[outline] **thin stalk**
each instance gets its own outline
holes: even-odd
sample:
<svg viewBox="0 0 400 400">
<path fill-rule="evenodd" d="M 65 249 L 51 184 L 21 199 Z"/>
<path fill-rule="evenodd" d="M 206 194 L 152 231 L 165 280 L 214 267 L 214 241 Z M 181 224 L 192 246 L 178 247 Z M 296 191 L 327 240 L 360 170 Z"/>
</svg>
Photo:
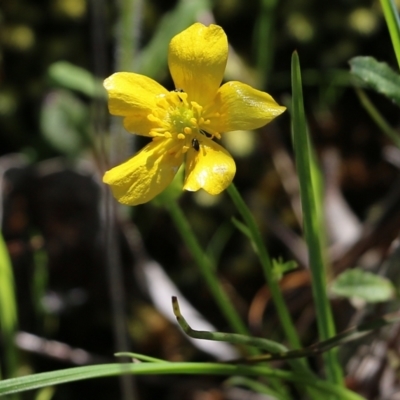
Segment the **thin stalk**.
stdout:
<svg viewBox="0 0 400 400">
<path fill-rule="evenodd" d="M 400 149 L 400 137 L 398 133 L 390 126 L 379 111 L 373 104 L 368 97 L 364 91 L 356 87 L 356 91 L 358 98 L 359 96 L 360 101 L 363 106 L 380 129 L 394 142 L 396 146 Z"/>
<path fill-rule="evenodd" d="M 274 275 L 272 267 L 272 263 L 266 248 L 264 245 L 262 237 L 253 216 L 232 182 L 227 190 L 233 202 L 247 225 L 252 241 L 256 248 L 257 252 L 275 307 L 285 335 L 292 348 L 297 349 L 301 349 L 301 344 L 296 330 L 285 302 L 277 280 Z M 299 359 L 288 361 L 293 370 L 298 373 L 305 374 L 309 376 L 314 376 L 305 359 Z M 316 398 L 312 388 L 308 388 L 308 393 L 313 399 Z"/>
<path fill-rule="evenodd" d="M 335 330 L 332 312 L 326 290 L 326 274 L 327 270 L 323 248 L 324 244 L 322 229 L 320 196 L 317 194 L 314 159 L 307 131 L 303 100 L 300 64 L 298 54 L 294 52 L 292 58 L 292 83 L 293 97 L 292 116 L 293 142 L 300 185 L 300 190 L 303 215 L 303 229 L 308 248 L 309 261 L 312 280 L 312 287 L 317 317 L 317 321 L 320 341 L 326 340 L 335 335 Z M 343 385 L 343 378 L 341 368 L 337 358 L 337 353 L 334 349 L 324 354 L 323 358 L 325 363 L 328 380 L 339 385 Z"/>
<path fill-rule="evenodd" d="M 390 35 L 397 60 L 400 68 L 400 21 L 399 16 L 395 2 L 392 0 L 381 0 L 381 4 Z"/>
<path fill-rule="evenodd" d="M 192 230 L 179 205 L 175 201 L 171 201 L 165 204 L 184 242 L 191 253 L 203 277 L 206 282 L 211 293 L 220 310 L 228 322 L 233 331 L 246 335 L 250 335 L 247 328 L 237 313 L 231 301 L 223 289 L 215 273 L 215 268 L 210 260 L 205 254 Z"/>
<path fill-rule="evenodd" d="M 292 348 L 296 349 L 301 348 L 301 344 L 287 307 L 277 281 L 274 277 L 271 260 L 264 245 L 262 237 L 253 216 L 233 183 L 226 189 L 237 209 L 242 216 L 250 232 L 251 238 L 256 248 L 263 269 L 264 275 L 269 287 L 273 301 L 277 310 L 277 314 L 282 325 L 284 333 Z"/>
<path fill-rule="evenodd" d="M 268 82 L 269 76 L 272 69 L 273 59 L 273 49 L 276 47 L 273 45 L 274 33 L 275 11 L 278 1 L 279 0 L 260 0 L 260 12 L 256 24 L 255 36 L 256 48 L 256 60 L 257 70 L 259 74 L 259 80 L 260 88 L 265 89 Z"/>
</svg>

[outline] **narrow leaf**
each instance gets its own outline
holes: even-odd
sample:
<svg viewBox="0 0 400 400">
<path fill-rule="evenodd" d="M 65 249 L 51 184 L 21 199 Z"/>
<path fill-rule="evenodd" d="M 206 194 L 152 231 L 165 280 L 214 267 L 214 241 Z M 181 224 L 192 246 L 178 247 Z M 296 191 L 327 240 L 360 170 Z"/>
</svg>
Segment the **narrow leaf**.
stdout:
<svg viewBox="0 0 400 400">
<path fill-rule="evenodd" d="M 14 343 L 14 338 L 17 327 L 17 311 L 15 295 L 15 289 L 13 271 L 7 248 L 2 235 L 0 231 L 0 331 L 3 341 L 4 357 L 4 361 L 6 372 L 9 377 L 15 375 L 18 362 L 17 350 Z"/>
<path fill-rule="evenodd" d="M 145 375 L 185 374 L 186 375 L 226 375 L 231 376 L 235 375 L 260 377 L 279 378 L 314 387 L 320 391 L 322 396 L 329 394 L 334 394 L 343 400 L 363 400 L 362 397 L 344 388 L 313 378 L 308 375 L 291 372 L 265 366 L 251 366 L 215 363 L 169 363 L 165 362 L 161 363 L 149 363 L 124 364 L 108 364 L 69 368 L 57 371 L 48 372 L 35 374 L 23 377 L 0 381 L 0 396 L 8 394 L 30 390 L 47 386 L 70 382 L 109 376 L 118 376 L 126 374 Z"/>
<path fill-rule="evenodd" d="M 382 7 L 384 16 L 387 24 L 391 39 L 392 43 L 396 56 L 399 67 L 400 67 L 400 20 L 399 15 L 398 8 L 396 4 L 396 1 L 392 0 L 381 0 L 380 2 Z"/>
<path fill-rule="evenodd" d="M 335 330 L 332 313 L 326 291 L 326 263 L 324 249 L 324 237 L 321 216 L 321 198 L 318 188 L 318 174 L 316 174 L 312 148 L 307 130 L 306 118 L 304 110 L 300 62 L 298 54 L 294 52 L 292 56 L 292 90 L 293 94 L 292 113 L 292 134 L 297 170 L 299 178 L 302 209 L 303 213 L 304 236 L 307 243 L 312 281 L 312 287 L 316 310 L 319 335 L 320 340 L 326 340 L 335 335 Z M 324 358 L 328 379 L 332 382 L 342 385 L 342 372 L 335 350 L 324 354 Z"/>
</svg>

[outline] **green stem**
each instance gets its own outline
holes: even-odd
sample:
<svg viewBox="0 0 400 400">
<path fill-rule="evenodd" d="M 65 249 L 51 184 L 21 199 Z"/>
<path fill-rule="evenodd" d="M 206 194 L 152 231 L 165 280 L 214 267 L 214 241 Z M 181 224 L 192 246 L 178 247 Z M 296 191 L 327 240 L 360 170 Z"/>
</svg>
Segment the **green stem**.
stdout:
<svg viewBox="0 0 400 400">
<path fill-rule="evenodd" d="M 398 13 L 396 5 L 393 0 L 381 0 L 381 4 L 392 42 L 393 46 L 399 66 L 400 68 L 400 22 Z"/>
<path fill-rule="evenodd" d="M 292 348 L 297 349 L 301 348 L 301 344 L 287 307 L 277 281 L 273 273 L 272 264 L 268 253 L 264 245 L 262 237 L 253 216 L 232 182 L 227 190 L 231 198 L 237 209 L 246 223 L 254 245 L 255 245 L 259 259 L 261 263 L 265 278 L 268 284 L 269 289 L 277 311 L 277 314 L 283 328 L 284 333 Z M 307 361 L 303 359 L 288 361 L 295 372 L 313 376 L 308 366 Z M 308 392 L 311 398 L 316 398 L 312 390 L 309 389 Z"/>
<path fill-rule="evenodd" d="M 356 92 L 359 98 L 362 105 L 366 109 L 370 116 L 381 130 L 393 141 L 398 148 L 400 148 L 400 137 L 398 133 L 389 125 L 382 115 L 370 100 L 364 91 L 356 87 Z"/>
<path fill-rule="evenodd" d="M 256 23 L 255 39 L 256 43 L 256 56 L 257 70 L 259 74 L 259 80 L 260 88 L 265 89 L 268 82 L 269 76 L 272 69 L 273 57 L 273 50 L 275 47 L 273 44 L 274 34 L 275 11 L 278 1 L 279 0 L 261 0 L 259 16 Z"/>
<path fill-rule="evenodd" d="M 278 316 L 282 325 L 285 334 L 292 348 L 301 348 L 300 341 L 288 310 L 278 283 L 275 278 L 273 272 L 271 260 L 264 245 L 263 240 L 253 216 L 233 183 L 227 188 L 227 190 L 238 211 L 242 216 L 250 232 L 252 239 L 257 251 L 270 292 L 276 308 Z"/>
<path fill-rule="evenodd" d="M 207 284 L 209 289 L 222 313 L 234 331 L 247 336 L 249 333 L 246 327 L 236 311 L 231 301 L 224 291 L 215 273 L 215 269 L 210 260 L 205 254 L 178 204 L 174 201 L 171 201 L 165 204 L 182 238 L 198 266 L 203 277 Z"/>
</svg>

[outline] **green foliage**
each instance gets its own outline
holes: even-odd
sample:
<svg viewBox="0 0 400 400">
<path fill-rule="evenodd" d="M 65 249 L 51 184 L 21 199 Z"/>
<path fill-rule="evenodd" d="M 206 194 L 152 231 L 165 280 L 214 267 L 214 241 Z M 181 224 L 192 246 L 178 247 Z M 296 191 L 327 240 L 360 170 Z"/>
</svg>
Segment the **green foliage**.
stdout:
<svg viewBox="0 0 400 400">
<path fill-rule="evenodd" d="M 234 376 L 234 375 L 251 376 L 261 376 L 267 378 L 279 378 L 305 385 L 318 389 L 321 396 L 329 394 L 334 394 L 340 397 L 341 400 L 362 400 L 362 397 L 342 387 L 311 378 L 307 375 L 292 372 L 266 366 L 250 366 L 229 364 L 211 363 L 195 363 L 175 362 L 151 363 L 142 362 L 144 363 L 121 364 L 108 364 L 69 368 L 61 370 L 36 374 L 19 378 L 10 379 L 0 382 L 0 395 L 4 395 L 69 382 L 103 377 L 118 376 L 124 374 L 147 375 L 154 375 L 177 374 Z"/>
<path fill-rule="evenodd" d="M 11 377 L 15 375 L 17 369 L 18 361 L 17 350 L 14 342 L 14 338 L 17 328 L 18 321 L 17 312 L 13 271 L 7 248 L 1 233 L 0 234 L 0 330 L 2 338 L 2 343 L 4 347 L 4 357 L 6 372 L 6 376 Z"/>
<path fill-rule="evenodd" d="M 239 7 L 241 2 L 212 2 L 208 0 L 179 0 L 173 10 L 149 23 L 147 16 L 154 15 L 148 3 L 144 14 L 136 17 L 147 21 L 137 29 L 146 33 L 136 35 L 133 44 L 131 28 L 135 22 L 133 8 L 126 13 L 117 12 L 130 23 L 124 27 L 126 38 L 124 45 L 116 44 L 117 54 L 123 54 L 129 62 L 116 65 L 134 65 L 135 71 L 158 79 L 166 77 L 168 43 L 173 36 L 197 20 L 212 22 L 215 13 L 217 23 L 226 24 L 227 30 L 244 32 L 251 17 L 257 46 L 256 62 L 259 88 L 268 83 L 275 89 L 289 86 L 285 77 L 285 84 L 277 84 L 274 63 L 284 75 L 287 70 L 287 61 L 280 60 L 277 56 L 288 53 L 295 46 L 301 47 L 302 55 L 313 54 L 304 64 L 315 68 L 303 76 L 310 84 L 310 92 L 326 87 L 324 97 L 332 99 L 327 104 L 336 106 L 338 86 L 347 86 L 350 81 L 358 86 L 371 88 L 400 105 L 400 76 L 385 63 L 378 62 L 373 57 L 356 57 L 350 61 L 352 72 L 331 70 L 322 73 L 318 66 L 335 67 L 348 58 L 347 49 L 351 49 L 351 54 L 357 54 L 357 43 L 345 25 L 350 18 L 338 18 L 340 6 L 323 7 L 321 18 L 315 18 L 313 8 L 304 8 L 295 2 L 283 4 L 275 0 L 261 0 L 257 9 L 258 22 L 250 15 L 256 4 L 246 4 L 250 11 L 244 16 L 240 15 L 243 26 L 229 19 L 229 15 L 218 15 L 217 7 Z M 299 61 L 297 55 L 293 57 L 293 136 L 302 193 L 305 237 L 309 250 L 318 323 L 323 337 L 330 337 L 321 343 L 327 346 L 303 349 L 278 284 L 283 274 L 297 267 L 294 261 L 271 260 L 258 224 L 234 186 L 228 190 L 244 222 L 233 217 L 232 222 L 250 241 L 259 258 L 277 313 L 290 348 L 283 347 L 280 343 L 232 334 L 210 335 L 218 339 L 270 346 L 284 358 L 316 356 L 315 348 L 326 351 L 350 338 L 342 334 L 332 337 L 334 331 L 325 286 L 326 280 L 325 245 L 322 222 L 322 180 L 308 135 L 303 104 Z M 292 371 L 260 365 L 235 365 L 211 363 L 175 363 L 136 354 L 131 355 L 142 363 L 125 365 L 113 364 L 73 368 L 0 382 L 0 395 L 42 387 L 47 387 L 37 398 L 43 399 L 52 397 L 53 385 L 78 380 L 125 374 L 207 374 L 251 376 L 255 379 L 240 378 L 235 382 L 258 392 L 274 395 L 275 391 L 257 381 L 261 377 L 271 385 L 275 383 L 285 388 L 285 380 L 297 383 L 296 388 L 316 388 L 317 392 L 307 392 L 308 398 L 348 399 L 361 400 L 360 396 L 341 387 L 340 369 L 334 354 L 324 358 L 324 362 L 331 382 L 313 377 L 304 359 L 288 361 Z M 88 71 L 65 61 L 50 64 L 47 75 L 51 85 L 64 90 L 53 90 L 42 105 L 40 120 L 43 137 L 51 146 L 69 157 L 75 157 L 90 145 L 89 133 L 89 104 L 81 100 L 105 99 L 105 92 L 101 83 Z M 216 273 L 217 257 L 208 256 L 200 246 L 183 213 L 176 202 L 181 194 L 182 179 L 181 170 L 169 188 L 154 200 L 154 204 L 166 206 L 194 260 L 198 265 L 221 314 L 233 331 L 247 334 L 247 328 Z M 0 324 L 5 345 L 4 363 L 7 373 L 16 369 L 16 353 L 12 337 L 16 331 L 17 320 L 11 267 L 5 246 L 0 241 Z M 394 286 L 384 278 L 356 269 L 341 274 L 331 287 L 336 295 L 361 298 L 368 302 L 386 301 L 394 297 Z M 46 60 L 65 59 L 81 60 L 80 65 L 89 65 L 94 57 L 83 48 L 75 49 L 74 35 L 53 42 L 43 41 L 37 48 L 52 48 L 56 52 L 37 59 L 47 68 Z M 36 83 L 33 77 L 24 82 L 20 98 L 14 97 L 16 87 L 5 87 L 7 96 L 0 96 L 0 115 L 11 114 L 14 109 L 24 109 L 18 102 L 34 93 L 42 97 L 48 83 L 44 79 Z M 45 253 L 40 251 L 35 254 L 36 272 L 32 283 L 37 311 L 47 283 Z M 400 61 L 399 20 L 394 0 L 381 0 L 397 56 Z M 293 24 L 287 23 L 300 17 L 314 30 L 322 33 L 310 35 L 308 43 L 293 34 Z M 239 46 L 230 49 L 251 72 L 251 56 L 245 52 L 249 41 L 245 34 Z M 22 137 L 30 125 L 22 118 L 18 118 L 24 123 L 12 125 L 9 138 Z M 39 17 L 40 12 L 24 1 L 12 12 L 16 15 L 25 8 Z M 146 31 L 152 23 L 157 28 L 145 47 L 139 51 L 139 44 L 147 41 Z M 340 126 L 340 109 L 332 137 L 349 126 Z M 387 125 L 384 129 L 397 144 L 397 136 Z M 284 31 L 275 31 L 275 18 L 282 23 Z M 325 38 L 341 36 L 333 45 Z M 313 41 L 322 43 L 319 49 L 309 47 Z M 1 40 L 18 36 L 5 34 L 5 29 Z M 6 50 L 3 60 L 13 59 Z M 359 35 L 357 41 L 362 44 L 365 38 Z M 40 33 L 32 31 L 37 37 L 39 45 Z M 346 55 L 337 58 L 342 49 Z M 358 3 L 352 6 L 357 12 Z M 337 31 L 329 31 L 333 25 Z M 238 180 L 249 178 L 243 175 Z"/>
<path fill-rule="evenodd" d="M 89 111 L 86 105 L 69 91 L 61 90 L 57 90 L 48 94 L 42 106 L 40 118 L 41 129 L 44 137 L 55 149 L 69 156 L 75 156 L 82 151 L 85 146 L 89 143 L 88 133 L 89 123 Z"/>
<path fill-rule="evenodd" d="M 391 282 L 384 277 L 363 270 L 359 268 L 355 268 L 346 271 L 339 275 L 332 284 L 331 290 L 334 294 L 348 298 L 359 298 L 369 303 L 373 303 L 387 301 L 394 297 L 395 290 Z"/>
<path fill-rule="evenodd" d="M 60 61 L 50 65 L 48 72 L 48 76 L 51 84 L 58 87 L 75 91 L 85 95 L 90 98 L 94 98 L 98 97 L 102 98 L 106 98 L 106 92 L 102 85 L 101 81 L 97 79 L 88 71 L 84 69 L 65 61 Z"/>
<path fill-rule="evenodd" d="M 293 96 L 292 113 L 292 136 L 300 187 L 301 202 L 302 206 L 304 235 L 308 249 L 309 261 L 312 278 L 312 286 L 317 316 L 318 327 L 320 340 L 327 340 L 335 334 L 332 312 L 326 292 L 326 281 L 325 244 L 323 230 L 321 210 L 321 200 L 312 148 L 307 131 L 303 100 L 301 72 L 298 54 L 294 52 L 292 56 L 292 92 Z M 331 351 L 325 354 L 324 360 L 329 381 L 342 385 L 342 371 L 335 352 Z"/>
<path fill-rule="evenodd" d="M 395 52 L 399 67 L 400 67 L 400 21 L 398 9 L 394 0 L 382 0 L 380 1 L 384 15 L 386 23 L 388 27 L 393 47 Z"/>
<path fill-rule="evenodd" d="M 387 63 L 378 61 L 372 57 L 360 57 L 353 57 L 349 62 L 351 67 L 351 72 L 359 78 L 370 88 L 386 96 L 400 106 L 400 75 L 392 70 Z"/>
<path fill-rule="evenodd" d="M 272 260 L 274 274 L 277 280 L 280 281 L 285 273 L 289 272 L 297 268 L 298 266 L 297 262 L 293 260 L 285 261 L 284 261 L 280 258 L 276 259 Z"/>
<path fill-rule="evenodd" d="M 32 298 L 35 309 L 36 314 L 39 318 L 43 316 L 44 312 L 42 301 L 48 286 L 48 277 L 49 273 L 48 268 L 48 255 L 45 249 L 40 248 L 35 250 L 33 255 L 34 265 L 34 270 L 32 282 Z"/>
</svg>

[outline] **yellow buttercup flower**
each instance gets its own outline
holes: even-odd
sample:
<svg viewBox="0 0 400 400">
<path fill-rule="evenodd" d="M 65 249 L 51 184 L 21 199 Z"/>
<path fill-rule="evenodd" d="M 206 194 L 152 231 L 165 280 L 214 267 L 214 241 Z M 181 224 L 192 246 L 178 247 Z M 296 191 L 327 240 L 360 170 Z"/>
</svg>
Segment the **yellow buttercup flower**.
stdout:
<svg viewBox="0 0 400 400">
<path fill-rule="evenodd" d="M 250 130 L 262 127 L 284 111 L 285 107 L 279 106 L 270 95 L 239 82 L 233 81 L 221 85 L 228 55 L 228 45 L 227 38 L 222 28 L 216 25 L 206 26 L 196 23 L 172 39 L 169 46 L 168 63 L 176 89 L 170 92 L 150 78 L 139 74 L 124 72 L 115 73 L 103 82 L 109 96 L 109 109 L 111 114 L 124 117 L 124 126 L 128 131 L 151 138 L 151 142 L 130 159 L 106 172 L 102 180 L 111 187 L 114 197 L 123 204 L 136 205 L 150 201 L 170 184 L 182 163 L 185 162 L 185 177 L 183 189 L 191 191 L 202 189 L 213 195 L 219 194 L 232 182 L 236 169 L 234 161 L 228 152 L 212 139 L 220 139 L 223 133 L 238 130 Z"/>
</svg>

